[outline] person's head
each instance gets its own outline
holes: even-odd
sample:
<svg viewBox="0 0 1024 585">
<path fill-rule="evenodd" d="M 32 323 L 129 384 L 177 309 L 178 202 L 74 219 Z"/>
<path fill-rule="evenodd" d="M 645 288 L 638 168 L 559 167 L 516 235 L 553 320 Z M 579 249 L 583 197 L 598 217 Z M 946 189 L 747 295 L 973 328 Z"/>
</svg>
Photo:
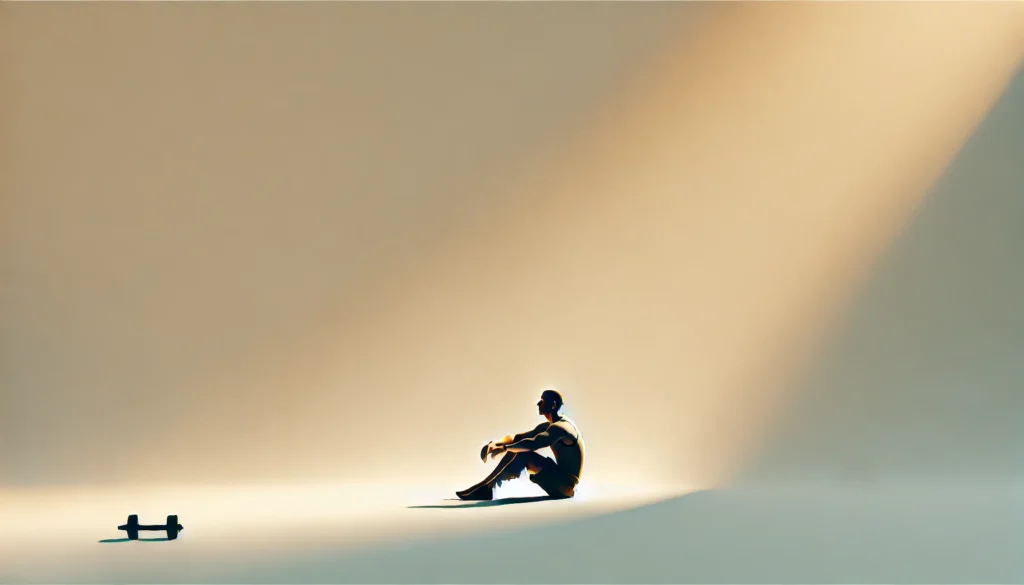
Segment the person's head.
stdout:
<svg viewBox="0 0 1024 585">
<path fill-rule="evenodd" d="M 551 389 L 543 390 L 539 402 L 537 403 L 539 414 L 549 418 L 556 416 L 563 403 L 563 397 L 558 391 Z"/>
</svg>

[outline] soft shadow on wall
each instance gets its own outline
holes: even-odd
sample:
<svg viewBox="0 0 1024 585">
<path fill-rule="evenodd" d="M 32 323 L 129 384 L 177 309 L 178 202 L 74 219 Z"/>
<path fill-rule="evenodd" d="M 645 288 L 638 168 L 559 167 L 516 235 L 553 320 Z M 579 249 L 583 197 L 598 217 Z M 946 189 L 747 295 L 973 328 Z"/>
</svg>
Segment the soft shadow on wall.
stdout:
<svg viewBox="0 0 1024 585">
<path fill-rule="evenodd" d="M 803 479 L 870 481 L 917 479 L 929 481 L 980 482 L 1024 479 L 1024 345 L 1024 165 L 1024 71 L 1020 69 L 1002 98 L 944 174 L 887 255 L 812 368 L 796 384 L 782 416 L 744 473 L 744 481 Z"/>
</svg>

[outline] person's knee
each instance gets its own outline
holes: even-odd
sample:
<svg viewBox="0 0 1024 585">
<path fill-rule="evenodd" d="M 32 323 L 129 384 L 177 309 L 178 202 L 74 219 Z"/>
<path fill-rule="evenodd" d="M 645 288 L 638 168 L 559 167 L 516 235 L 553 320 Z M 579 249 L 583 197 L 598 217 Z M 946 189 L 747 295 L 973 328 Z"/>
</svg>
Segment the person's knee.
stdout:
<svg viewBox="0 0 1024 585">
<path fill-rule="evenodd" d="M 520 464 L 528 467 L 541 465 L 544 458 L 533 452 L 520 452 L 514 453 L 510 452 L 506 452 L 502 458 L 501 462 L 513 462 L 516 464 Z"/>
</svg>

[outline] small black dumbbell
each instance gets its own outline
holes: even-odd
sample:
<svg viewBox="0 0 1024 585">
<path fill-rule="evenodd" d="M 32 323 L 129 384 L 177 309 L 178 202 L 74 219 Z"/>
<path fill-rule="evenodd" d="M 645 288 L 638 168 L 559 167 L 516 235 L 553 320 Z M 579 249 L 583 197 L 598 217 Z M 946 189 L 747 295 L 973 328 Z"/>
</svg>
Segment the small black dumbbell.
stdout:
<svg viewBox="0 0 1024 585">
<path fill-rule="evenodd" d="M 168 540 L 175 540 L 179 532 L 183 530 L 183 526 L 179 524 L 177 515 L 168 515 L 166 525 L 140 525 L 138 519 L 138 515 L 134 514 L 129 516 L 126 524 L 118 526 L 118 530 L 123 530 L 127 532 L 129 540 L 139 540 L 139 531 L 166 531 Z"/>
</svg>

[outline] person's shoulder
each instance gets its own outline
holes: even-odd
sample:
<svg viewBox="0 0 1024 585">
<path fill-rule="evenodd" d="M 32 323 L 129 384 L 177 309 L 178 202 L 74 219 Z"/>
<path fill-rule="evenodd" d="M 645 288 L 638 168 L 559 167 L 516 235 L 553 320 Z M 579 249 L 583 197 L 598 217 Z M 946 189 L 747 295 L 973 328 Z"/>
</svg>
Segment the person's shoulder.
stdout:
<svg viewBox="0 0 1024 585">
<path fill-rule="evenodd" d="M 551 424 L 551 429 L 553 430 L 557 429 L 559 431 L 563 433 L 570 434 L 576 434 L 576 429 L 575 425 L 570 419 L 563 418 L 557 422 Z"/>
</svg>

